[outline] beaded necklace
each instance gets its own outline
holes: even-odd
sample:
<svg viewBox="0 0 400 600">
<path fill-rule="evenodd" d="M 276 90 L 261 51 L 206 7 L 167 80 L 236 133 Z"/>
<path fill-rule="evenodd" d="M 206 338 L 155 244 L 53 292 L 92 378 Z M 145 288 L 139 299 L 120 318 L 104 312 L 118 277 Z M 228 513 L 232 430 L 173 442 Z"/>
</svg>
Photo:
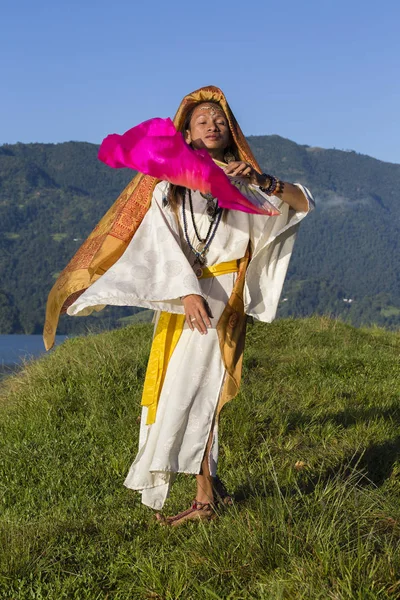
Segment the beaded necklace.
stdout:
<svg viewBox="0 0 400 600">
<path fill-rule="evenodd" d="M 222 214 L 222 209 L 218 207 L 217 201 L 213 204 L 213 208 L 211 212 L 211 201 L 212 197 L 207 197 L 207 213 L 210 220 L 210 224 L 205 238 L 200 237 L 195 221 L 194 214 L 191 192 L 191 190 L 188 190 L 190 212 L 193 226 L 197 239 L 199 242 L 195 249 L 190 241 L 187 228 L 187 222 L 185 210 L 186 202 L 186 192 L 183 196 L 182 205 L 182 215 L 183 227 L 185 239 L 189 247 L 196 257 L 196 261 L 201 265 L 206 265 L 206 255 L 214 238 L 220 222 Z"/>
</svg>

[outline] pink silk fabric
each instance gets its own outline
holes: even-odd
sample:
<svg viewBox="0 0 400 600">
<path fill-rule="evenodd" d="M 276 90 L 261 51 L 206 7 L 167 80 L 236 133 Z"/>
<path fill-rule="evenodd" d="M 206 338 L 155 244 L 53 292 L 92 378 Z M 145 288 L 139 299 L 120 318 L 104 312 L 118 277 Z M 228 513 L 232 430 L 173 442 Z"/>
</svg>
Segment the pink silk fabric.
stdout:
<svg viewBox="0 0 400 600">
<path fill-rule="evenodd" d="M 103 141 L 100 147 L 98 158 L 107 165 L 114 168 L 122 168 L 127 167 L 158 179 L 205 193 L 210 193 L 218 199 L 218 203 L 221 208 L 239 210 L 244 212 L 269 216 L 275 216 L 281 214 L 271 203 L 266 200 L 262 202 L 252 201 L 244 196 L 235 186 L 231 184 L 228 177 L 221 168 L 216 165 L 208 153 L 206 149 L 194 150 L 185 142 L 182 133 L 177 131 L 171 119 L 154 118 L 144 122 L 130 129 L 122 135 L 116 134 L 108 135 Z"/>
</svg>

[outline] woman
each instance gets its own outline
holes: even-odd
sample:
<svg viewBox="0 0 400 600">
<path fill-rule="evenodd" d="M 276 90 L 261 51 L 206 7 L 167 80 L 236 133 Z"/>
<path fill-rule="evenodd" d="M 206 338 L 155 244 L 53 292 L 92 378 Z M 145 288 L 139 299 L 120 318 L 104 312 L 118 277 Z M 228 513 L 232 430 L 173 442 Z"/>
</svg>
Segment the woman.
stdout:
<svg viewBox="0 0 400 600">
<path fill-rule="evenodd" d="M 175 124 L 193 149 L 205 149 L 246 197 L 261 202 L 268 198 L 282 213 L 275 218 L 233 210 L 221 210 L 216 199 L 195 190 L 176 187 L 164 181 L 155 183 L 148 192 L 151 197 L 150 207 L 119 259 L 111 265 L 110 252 L 103 264 L 103 274 L 89 286 L 67 309 L 69 315 L 86 314 L 107 304 L 140 306 L 156 310 L 156 329 L 145 382 L 138 454 L 124 483 L 127 487 L 141 492 L 143 503 L 157 510 L 162 508 L 177 472 L 196 474 L 197 484 L 196 497 L 189 509 L 173 517 L 166 518 L 156 513 L 161 523 L 176 526 L 188 520 L 214 518 L 214 489 L 225 495 L 216 477 L 218 454 L 218 416 L 223 404 L 235 396 L 239 387 L 245 330 L 246 314 L 265 321 L 274 319 L 298 224 L 313 205 L 312 197 L 304 187 L 280 181 L 270 175 L 262 174 L 221 91 L 213 86 L 192 93 L 183 100 L 175 118 Z M 70 286 L 69 293 L 78 291 Z"/>
</svg>

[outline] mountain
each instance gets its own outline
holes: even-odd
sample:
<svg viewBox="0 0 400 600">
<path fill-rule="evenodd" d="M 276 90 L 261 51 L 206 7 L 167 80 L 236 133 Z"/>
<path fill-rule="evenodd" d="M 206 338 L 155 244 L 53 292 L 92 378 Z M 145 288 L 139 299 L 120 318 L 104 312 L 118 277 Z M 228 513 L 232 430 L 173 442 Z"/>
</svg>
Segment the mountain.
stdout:
<svg viewBox="0 0 400 600">
<path fill-rule="evenodd" d="M 263 170 L 286 180 L 301 182 L 310 188 L 317 201 L 317 208 L 305 221 L 300 230 L 280 305 L 279 316 L 306 316 L 315 312 L 337 316 L 356 325 L 376 323 L 386 327 L 397 328 L 400 324 L 400 246 L 399 242 L 400 216 L 399 208 L 400 165 L 387 163 L 357 153 L 304 146 L 275 135 L 271 136 L 249 136 L 249 142 Z M 68 142 L 60 144 L 26 144 L 4 145 L 0 147 L 0 333 L 20 332 L 40 333 L 43 325 L 46 297 L 56 277 L 88 234 L 131 178 L 132 171 L 110 169 L 97 160 L 98 145 L 80 142 Z M 91 328 L 115 327 L 137 310 L 130 308 L 108 308 L 95 316 L 77 319 L 61 317 L 59 333 L 76 332 Z"/>
</svg>

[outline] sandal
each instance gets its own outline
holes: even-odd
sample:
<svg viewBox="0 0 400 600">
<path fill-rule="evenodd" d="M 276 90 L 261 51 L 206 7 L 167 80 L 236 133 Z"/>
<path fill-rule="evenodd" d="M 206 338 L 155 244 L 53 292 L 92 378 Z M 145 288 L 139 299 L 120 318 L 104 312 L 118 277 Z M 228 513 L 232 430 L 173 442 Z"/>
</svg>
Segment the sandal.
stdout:
<svg viewBox="0 0 400 600">
<path fill-rule="evenodd" d="M 216 518 L 215 505 L 212 503 L 203 503 L 194 499 L 190 508 L 174 516 L 166 517 L 160 513 L 156 513 L 156 519 L 161 525 L 172 526 L 178 526 L 190 520 L 202 520 L 209 521 Z"/>
<path fill-rule="evenodd" d="M 221 480 L 217 475 L 213 480 L 213 489 L 214 493 L 215 501 L 226 506 L 232 506 L 234 501 L 233 497 L 227 490 L 225 486 Z"/>
</svg>

